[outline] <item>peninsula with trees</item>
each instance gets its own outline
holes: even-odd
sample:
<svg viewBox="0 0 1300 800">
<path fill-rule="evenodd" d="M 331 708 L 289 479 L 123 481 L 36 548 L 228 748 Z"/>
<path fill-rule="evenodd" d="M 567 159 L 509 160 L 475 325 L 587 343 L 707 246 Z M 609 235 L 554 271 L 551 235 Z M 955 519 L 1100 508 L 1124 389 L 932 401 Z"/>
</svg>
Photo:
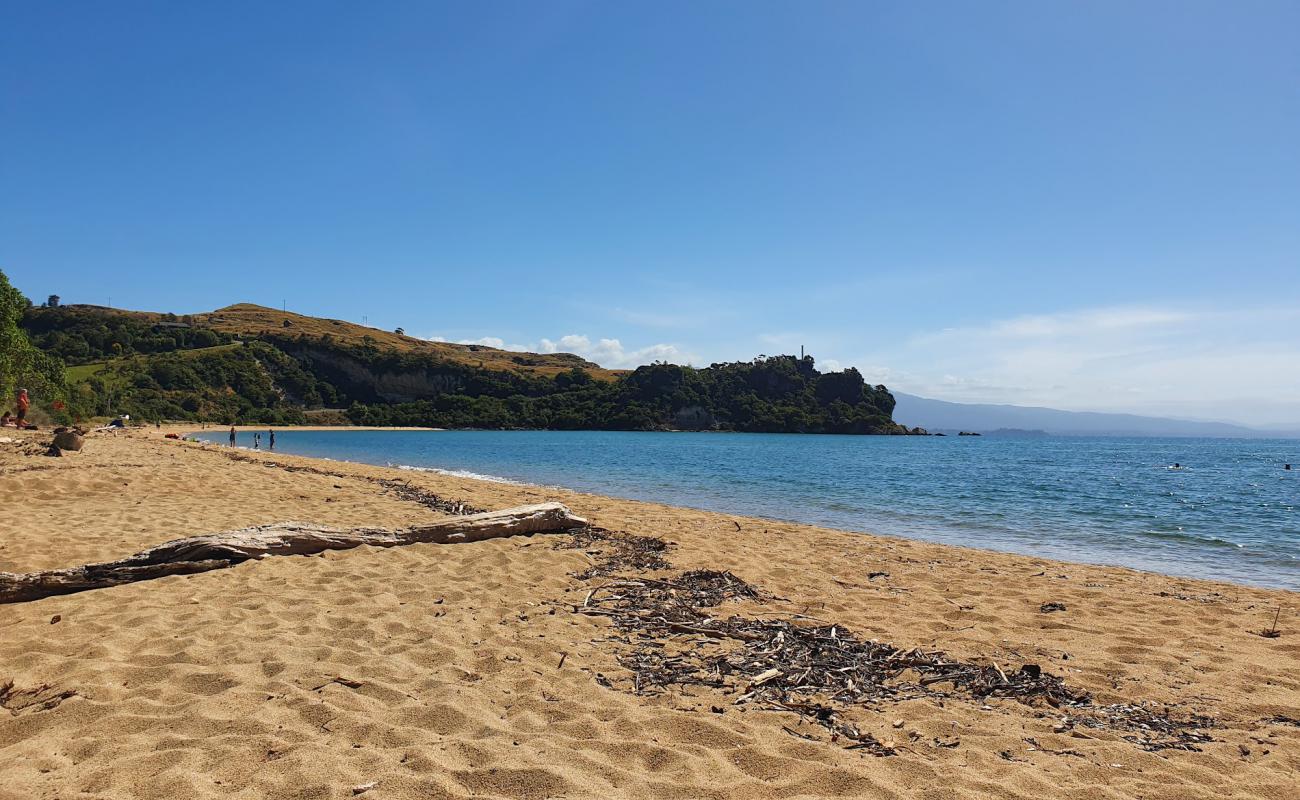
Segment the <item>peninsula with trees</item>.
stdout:
<svg viewBox="0 0 1300 800">
<path fill-rule="evenodd" d="M 23 342 L 22 364 L 7 370 L 5 382 L 39 383 L 36 403 L 49 407 L 54 422 L 130 413 L 133 419 L 269 424 L 343 424 L 501 429 L 694 430 L 761 432 L 875 434 L 924 433 L 893 422 L 894 398 L 884 385 L 868 385 L 856 369 L 820 373 L 811 356 L 776 355 L 697 368 L 657 362 L 628 371 L 609 370 L 571 354 L 518 353 L 483 346 L 430 341 L 342 321 L 317 318 L 244 303 L 196 315 L 128 311 L 89 305 L 63 305 L 56 296 L 37 306 L 9 287 L 6 341 Z"/>
</svg>

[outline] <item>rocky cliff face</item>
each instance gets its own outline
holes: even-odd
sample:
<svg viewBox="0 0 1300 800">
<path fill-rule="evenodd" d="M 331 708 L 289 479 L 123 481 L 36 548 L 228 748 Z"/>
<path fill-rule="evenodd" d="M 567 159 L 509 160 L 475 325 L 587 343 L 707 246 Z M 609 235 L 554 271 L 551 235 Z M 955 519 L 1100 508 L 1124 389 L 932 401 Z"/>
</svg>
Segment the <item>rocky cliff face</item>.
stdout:
<svg viewBox="0 0 1300 800">
<path fill-rule="evenodd" d="M 313 369 L 326 376 L 332 383 L 355 397 L 369 398 L 390 403 L 409 402 L 461 391 L 463 387 L 459 376 L 430 368 L 399 372 L 377 372 L 357 360 L 333 350 L 309 345 L 286 348 L 290 355 L 311 364 Z"/>
<path fill-rule="evenodd" d="M 676 411 L 673 417 L 673 427 L 679 430 L 709 430 L 717 427 L 717 421 L 714 415 L 704 408 L 697 405 L 691 405 Z"/>
</svg>

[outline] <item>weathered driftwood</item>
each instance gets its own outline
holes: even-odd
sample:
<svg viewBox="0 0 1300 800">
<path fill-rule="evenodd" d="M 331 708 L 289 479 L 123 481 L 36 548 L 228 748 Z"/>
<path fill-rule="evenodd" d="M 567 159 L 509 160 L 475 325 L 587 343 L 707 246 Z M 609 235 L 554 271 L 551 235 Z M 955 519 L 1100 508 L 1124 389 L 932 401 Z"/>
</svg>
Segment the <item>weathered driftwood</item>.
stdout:
<svg viewBox="0 0 1300 800">
<path fill-rule="evenodd" d="M 422 526 L 394 530 L 378 528 L 338 529 L 308 523 L 288 522 L 185 538 L 161 544 L 117 561 L 25 574 L 0 572 L 0 603 L 20 602 L 179 574 L 187 574 L 223 568 L 251 559 L 285 555 L 304 555 L 365 545 L 387 547 L 419 543 L 460 543 L 517 535 L 566 531 L 586 525 L 586 520 L 576 516 L 560 503 L 546 503 L 444 519 Z"/>
</svg>

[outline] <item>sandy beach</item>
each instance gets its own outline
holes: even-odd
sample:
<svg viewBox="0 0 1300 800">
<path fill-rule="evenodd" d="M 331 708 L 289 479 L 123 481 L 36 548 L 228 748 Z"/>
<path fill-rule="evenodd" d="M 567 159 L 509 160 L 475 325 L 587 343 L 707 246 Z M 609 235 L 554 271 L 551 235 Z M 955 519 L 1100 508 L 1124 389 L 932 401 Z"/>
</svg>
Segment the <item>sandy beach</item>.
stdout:
<svg viewBox="0 0 1300 800">
<path fill-rule="evenodd" d="M 669 567 L 638 576 L 659 579 L 696 569 L 727 570 L 762 591 L 759 599 L 726 600 L 716 614 L 832 625 L 858 636 L 1012 671 L 1033 664 L 1105 706 L 1138 705 L 1178 719 L 1208 717 L 1197 749 L 1148 749 L 1144 732 L 1073 724 L 1069 711 L 1007 697 L 915 696 L 836 711 L 895 754 L 876 756 L 799 714 L 737 701 L 746 688 L 677 687 L 639 694 L 620 658 L 634 643 L 602 616 L 577 612 L 616 576 L 580 577 L 606 556 L 601 545 L 564 547 L 571 534 L 507 538 L 467 544 L 355 549 L 247 562 L 225 569 L 0 606 L 0 798 L 609 798 L 925 797 L 930 798 L 1293 798 L 1300 783 L 1300 596 L 1293 593 L 886 538 L 569 492 L 166 440 L 151 429 L 89 436 L 84 451 L 53 459 L 39 454 L 49 434 L 3 432 L 0 445 L 0 571 L 21 573 L 116 559 L 168 540 L 290 519 L 336 526 L 410 526 L 440 515 L 382 482 L 399 480 L 441 497 L 489 510 L 555 499 L 608 531 L 664 538 Z M 1279 610 L 1276 637 L 1262 636 Z"/>
</svg>

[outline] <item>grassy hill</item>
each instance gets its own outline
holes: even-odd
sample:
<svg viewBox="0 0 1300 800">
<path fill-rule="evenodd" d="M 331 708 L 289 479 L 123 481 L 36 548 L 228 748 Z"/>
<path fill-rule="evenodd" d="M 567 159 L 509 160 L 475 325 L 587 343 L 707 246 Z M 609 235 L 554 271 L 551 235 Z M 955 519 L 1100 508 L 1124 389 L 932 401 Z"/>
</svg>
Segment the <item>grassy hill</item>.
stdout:
<svg viewBox="0 0 1300 800">
<path fill-rule="evenodd" d="M 364 326 L 341 320 L 312 317 L 251 304 L 236 304 L 205 314 L 193 315 L 194 323 L 241 338 L 304 336 L 315 339 L 329 337 L 342 345 L 359 346 L 368 342 L 379 348 L 393 352 L 424 354 L 449 362 L 494 371 L 516 371 L 550 377 L 574 368 L 582 369 L 599 380 L 614 380 L 617 374 L 572 354 L 564 353 L 551 354 L 517 353 L 479 345 L 436 342 Z"/>
<path fill-rule="evenodd" d="M 516 353 L 483 346 L 433 342 L 338 320 L 311 317 L 243 303 L 208 313 L 182 316 L 77 305 L 26 309 L 21 325 L 35 346 L 66 362 L 71 414 L 82 417 L 126 413 L 140 419 L 175 419 L 286 424 L 321 415 L 363 424 L 456 427 L 649 430 L 662 428 L 786 432 L 908 433 L 890 418 L 895 401 L 884 386 L 867 386 L 856 370 L 822 374 L 811 359 L 780 356 L 695 369 L 667 364 L 648 365 L 629 372 L 608 370 L 572 354 Z"/>
<path fill-rule="evenodd" d="M 68 305 L 55 308 L 31 308 L 22 324 L 37 345 L 61 356 L 71 366 L 104 361 L 138 351 L 146 353 L 190 349 L 238 340 L 304 337 L 317 340 L 329 340 L 344 346 L 373 346 L 390 352 L 423 354 L 442 361 L 495 371 L 514 371 L 551 377 L 574 368 L 582 369 L 598 380 L 614 380 L 619 374 L 572 354 L 517 353 L 479 345 L 436 342 L 334 319 L 312 317 L 251 304 L 236 304 L 208 313 L 179 316 L 170 313 L 124 310 L 91 305 Z M 198 343 L 182 341 L 158 346 L 157 338 L 183 336 L 189 331 Z M 78 337 L 91 345 L 85 351 L 68 345 L 59 337 Z M 110 346 L 115 342 L 124 346 L 115 353 Z M 216 335 L 212 340 L 197 335 L 201 332 Z M 151 347 L 138 348 L 141 341 L 151 342 Z"/>
</svg>

